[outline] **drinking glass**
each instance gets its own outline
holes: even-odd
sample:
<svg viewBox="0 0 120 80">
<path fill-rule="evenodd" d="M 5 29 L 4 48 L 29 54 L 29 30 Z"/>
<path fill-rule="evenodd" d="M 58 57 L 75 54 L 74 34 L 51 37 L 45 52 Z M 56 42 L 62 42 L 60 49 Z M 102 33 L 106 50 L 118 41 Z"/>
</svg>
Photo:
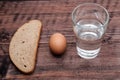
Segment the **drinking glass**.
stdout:
<svg viewBox="0 0 120 80">
<path fill-rule="evenodd" d="M 76 47 L 78 55 L 82 57 L 83 58 L 87 59 L 91 59 L 96 57 L 100 51 L 101 47 L 101 42 L 104 35 L 106 31 L 109 20 L 109 15 L 107 10 L 103 7 L 98 4 L 94 3 L 84 3 L 82 4 L 81 4 L 76 7 L 75 8 L 72 13 L 73 28 L 76 38 Z"/>
</svg>

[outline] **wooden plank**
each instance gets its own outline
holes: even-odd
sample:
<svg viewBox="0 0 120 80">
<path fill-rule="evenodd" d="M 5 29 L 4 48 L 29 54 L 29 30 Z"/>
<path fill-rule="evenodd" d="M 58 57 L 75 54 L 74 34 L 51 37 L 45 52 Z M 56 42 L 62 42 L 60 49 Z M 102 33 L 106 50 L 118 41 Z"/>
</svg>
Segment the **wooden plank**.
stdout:
<svg viewBox="0 0 120 80">
<path fill-rule="evenodd" d="M 38 50 L 37 61 L 36 68 L 34 74 L 31 75 L 30 76 L 35 77 L 51 77 L 52 73 L 54 74 L 54 72 L 58 73 L 59 76 L 56 77 L 58 77 L 64 73 L 64 71 L 68 72 L 72 70 L 73 72 L 71 73 L 75 73 L 76 71 L 80 73 L 85 71 L 86 73 L 86 71 L 93 72 L 95 75 L 96 73 L 96 72 L 100 74 L 104 73 L 108 73 L 104 75 L 108 75 L 108 77 L 112 76 L 112 77 L 116 76 L 114 74 L 113 76 L 114 72 L 119 72 L 120 70 L 119 68 L 120 64 L 120 56 L 119 52 L 116 51 L 119 51 L 119 47 L 120 47 L 119 45 L 115 47 L 115 44 L 111 45 L 107 46 L 109 45 L 104 45 L 104 46 L 101 52 L 100 52 L 101 54 L 96 58 L 92 60 L 88 61 L 83 59 L 78 56 L 75 49 L 75 45 L 71 44 L 70 46 L 69 44 L 66 52 L 61 58 L 58 58 L 52 55 L 50 51 L 49 53 L 49 48 L 46 43 L 46 46 L 45 44 L 41 44 Z M 10 78 L 25 78 L 29 77 L 29 76 L 29 75 L 25 75 L 19 72 L 19 70 L 18 70 L 13 66 L 15 65 L 10 65 L 9 68 L 9 70 L 6 77 L 9 79 Z M 82 74 L 79 75 L 81 75 L 85 78 L 86 76 Z M 76 76 L 74 75 L 68 75 L 71 77 Z M 109 49 L 112 48 L 111 51 L 108 51 L 108 49 Z M 43 71 L 44 73 L 44 71 L 49 74 L 42 73 Z M 59 71 L 63 73 L 59 74 Z M 111 74 L 108 74 L 109 70 Z M 72 48 L 71 50 L 71 46 L 73 46 Z M 61 77 L 67 76 L 65 75 Z M 89 75 L 91 75 L 90 72 Z M 49 73 L 52 72 L 51 74 Z M 42 75 L 44 76 L 39 76 Z M 113 47 L 114 45 L 114 49 Z"/>
<path fill-rule="evenodd" d="M 6 14 L 10 14 L 8 15 L 15 14 L 33 14 L 31 15 L 38 13 L 36 14 L 43 13 L 57 13 L 55 14 L 60 13 L 71 13 L 71 12 L 74 8 L 76 6 L 81 2 L 73 1 L 69 2 L 65 3 L 67 2 L 62 2 L 62 3 L 58 1 L 41 1 L 37 2 L 33 1 L 22 1 L 20 2 L 6 2 L 5 5 L 1 10 L 5 10 L 3 12 Z M 120 11 L 119 9 L 120 5 L 118 5 L 120 2 L 119 0 L 103 0 L 102 4 L 101 5 L 108 9 L 109 12 L 113 12 L 113 11 L 117 12 Z M 12 6 L 10 5 L 13 4 Z M 85 0 L 84 2 L 86 2 Z M 91 1 L 92 3 L 92 0 Z M 9 7 L 10 6 L 12 7 Z"/>
</svg>

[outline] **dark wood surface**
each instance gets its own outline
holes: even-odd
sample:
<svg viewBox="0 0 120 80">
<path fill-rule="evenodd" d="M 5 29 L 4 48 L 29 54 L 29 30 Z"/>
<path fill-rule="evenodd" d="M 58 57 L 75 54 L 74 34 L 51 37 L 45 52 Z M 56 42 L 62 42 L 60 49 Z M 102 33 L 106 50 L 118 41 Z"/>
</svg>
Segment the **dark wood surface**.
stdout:
<svg viewBox="0 0 120 80">
<path fill-rule="evenodd" d="M 11 80 L 120 80 L 120 0 L 41 0 L 37 1 L 0 1 L 0 78 L 4 80 L 4 79 Z M 101 50 L 99 55 L 94 59 L 90 60 L 86 60 L 79 57 L 76 52 L 75 43 L 75 37 L 72 28 L 71 13 L 75 6 L 76 6 L 81 3 L 86 3 L 88 2 L 97 3 L 105 7 L 108 11 L 110 15 L 110 22 L 108 26 L 108 29 L 104 38 L 102 46 L 102 50 Z M 12 37 L 15 31 L 23 24 L 33 19 L 37 19 L 42 21 L 43 25 L 41 37 L 39 44 L 37 57 L 35 71 L 31 74 L 24 74 L 22 73 L 14 66 L 9 57 L 9 44 Z M 67 40 L 67 48 L 65 54 L 60 57 L 56 57 L 51 54 L 48 43 L 49 43 L 49 38 L 54 32 L 59 32 L 65 35 L 65 36 Z"/>
</svg>

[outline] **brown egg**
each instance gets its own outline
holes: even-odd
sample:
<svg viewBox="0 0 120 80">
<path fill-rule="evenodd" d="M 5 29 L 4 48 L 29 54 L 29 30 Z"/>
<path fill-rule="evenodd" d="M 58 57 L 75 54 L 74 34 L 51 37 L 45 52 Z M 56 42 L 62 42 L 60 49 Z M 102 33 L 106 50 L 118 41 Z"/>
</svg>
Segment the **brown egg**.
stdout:
<svg viewBox="0 0 120 80">
<path fill-rule="evenodd" d="M 50 38 L 49 45 L 51 50 L 54 54 L 59 55 L 63 54 L 66 48 L 66 38 L 64 37 L 65 36 L 60 33 L 54 33 Z"/>
</svg>

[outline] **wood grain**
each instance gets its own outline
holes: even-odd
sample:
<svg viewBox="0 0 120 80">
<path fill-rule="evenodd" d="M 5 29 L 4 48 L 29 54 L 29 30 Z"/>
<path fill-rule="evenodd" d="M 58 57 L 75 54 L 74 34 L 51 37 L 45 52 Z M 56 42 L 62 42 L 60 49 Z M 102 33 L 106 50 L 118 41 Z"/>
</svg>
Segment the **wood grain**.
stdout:
<svg viewBox="0 0 120 80">
<path fill-rule="evenodd" d="M 120 28 L 120 0 L 42 0 L 28 1 L 30 0 L 25 1 L 21 0 L 23 1 L 0 1 L 0 78 L 3 80 L 120 80 Z M 77 54 L 75 46 L 75 37 L 72 29 L 71 13 L 72 11 L 75 7 L 76 6 L 81 3 L 87 3 L 90 2 L 97 3 L 105 7 L 108 11 L 110 15 L 110 20 L 106 34 L 103 41 L 102 48 L 98 57 L 94 59 L 90 60 L 85 60 L 79 57 Z M 22 25 L 28 21 L 33 19 L 37 19 L 42 21 L 43 25 L 42 31 L 41 38 L 39 42 L 38 54 L 37 55 L 36 66 L 35 71 L 31 74 L 27 75 L 20 72 L 13 64 L 10 60 L 9 57 L 9 44 L 12 37 L 15 31 Z M 67 40 L 67 48 L 65 54 L 60 57 L 57 57 L 51 54 L 48 43 L 49 43 L 49 38 L 54 32 L 59 32 L 65 35 L 65 36 Z"/>
</svg>

